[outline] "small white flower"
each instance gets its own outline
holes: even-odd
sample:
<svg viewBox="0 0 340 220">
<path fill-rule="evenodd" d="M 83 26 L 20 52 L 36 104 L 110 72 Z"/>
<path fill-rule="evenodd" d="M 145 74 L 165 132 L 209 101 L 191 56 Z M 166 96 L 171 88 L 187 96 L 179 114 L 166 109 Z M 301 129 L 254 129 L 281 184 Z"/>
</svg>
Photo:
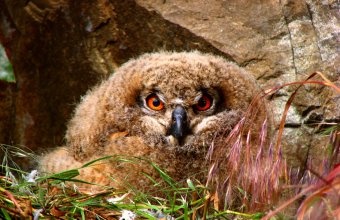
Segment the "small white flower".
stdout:
<svg viewBox="0 0 340 220">
<path fill-rule="evenodd" d="M 28 175 L 24 176 L 24 179 L 29 183 L 36 183 L 36 181 L 35 181 L 37 177 L 38 171 L 36 170 L 32 170 Z"/>
<path fill-rule="evenodd" d="M 119 197 L 114 197 L 105 199 L 108 200 L 106 201 L 112 204 L 116 204 L 121 202 L 125 197 L 129 195 L 129 193 L 127 193 Z"/>
<path fill-rule="evenodd" d="M 42 209 L 38 209 L 39 210 L 35 210 L 33 213 L 33 220 L 38 220 L 39 218 L 40 213 L 44 210 Z"/>
<path fill-rule="evenodd" d="M 144 210 L 140 210 L 152 216 L 156 219 L 160 220 L 160 219 L 164 220 L 162 219 L 169 220 L 175 220 L 175 218 L 162 212 L 159 210 L 150 210 L 146 209 Z"/>
<path fill-rule="evenodd" d="M 127 210 L 122 210 L 122 216 L 118 219 L 121 220 L 134 220 L 136 218 L 136 214 L 131 211 Z"/>
<path fill-rule="evenodd" d="M 73 184 L 73 188 L 74 192 L 79 192 L 79 189 L 77 185 L 75 184 Z"/>
</svg>

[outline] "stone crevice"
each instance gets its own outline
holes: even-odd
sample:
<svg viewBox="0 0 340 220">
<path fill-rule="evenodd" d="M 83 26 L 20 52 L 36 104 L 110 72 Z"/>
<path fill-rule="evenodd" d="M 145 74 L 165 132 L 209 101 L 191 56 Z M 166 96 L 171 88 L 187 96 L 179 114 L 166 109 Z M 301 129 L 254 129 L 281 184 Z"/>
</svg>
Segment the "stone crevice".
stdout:
<svg viewBox="0 0 340 220">
<path fill-rule="evenodd" d="M 243 62 L 240 64 L 239 65 L 239 66 L 244 67 L 249 66 L 247 65 L 253 64 L 264 60 L 260 58 L 253 58 L 248 60 L 247 60 Z"/>
<path fill-rule="evenodd" d="M 320 37 L 319 37 L 314 23 L 313 16 L 313 11 L 311 10 L 311 6 L 306 2 L 305 1 L 307 9 L 310 21 L 312 26 L 317 40 L 316 41 L 316 45 L 318 49 L 319 55 L 320 60 L 323 61 L 325 61 L 322 58 L 321 50 L 319 45 Z"/>
<path fill-rule="evenodd" d="M 304 110 L 302 112 L 302 116 L 305 117 L 311 112 L 315 110 L 316 109 L 318 109 L 322 106 L 318 106 L 312 105 L 313 106 L 309 106 Z"/>
<path fill-rule="evenodd" d="M 101 22 L 91 30 L 91 32 L 95 32 L 106 26 L 110 23 L 111 19 L 112 18 L 107 18 L 107 19 Z"/>
<path fill-rule="evenodd" d="M 297 72 L 298 73 L 295 61 L 295 54 L 293 44 L 292 36 L 291 31 L 289 27 L 289 22 L 287 17 L 283 11 L 282 5 L 281 6 L 281 13 L 284 19 L 285 23 L 285 25 L 287 29 L 289 40 L 290 48 L 292 56 L 293 67 L 295 76 L 297 76 Z M 281 1 L 280 4 L 282 4 L 282 3 Z"/>
</svg>

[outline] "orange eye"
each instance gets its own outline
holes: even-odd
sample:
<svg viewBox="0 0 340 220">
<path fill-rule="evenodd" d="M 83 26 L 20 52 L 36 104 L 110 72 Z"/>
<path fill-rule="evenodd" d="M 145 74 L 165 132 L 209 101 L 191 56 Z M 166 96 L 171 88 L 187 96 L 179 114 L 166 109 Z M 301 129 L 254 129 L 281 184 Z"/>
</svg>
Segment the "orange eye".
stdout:
<svg viewBox="0 0 340 220">
<path fill-rule="evenodd" d="M 152 95 L 149 95 L 146 99 L 147 106 L 151 109 L 156 111 L 160 111 L 160 110 L 164 109 L 164 103 L 160 100 L 158 96 L 154 94 L 150 94 Z"/>
<path fill-rule="evenodd" d="M 205 94 L 197 101 L 199 102 L 195 105 L 195 109 L 199 111 L 205 111 L 209 109 L 211 107 L 212 103 L 212 97 L 206 94 Z"/>
</svg>

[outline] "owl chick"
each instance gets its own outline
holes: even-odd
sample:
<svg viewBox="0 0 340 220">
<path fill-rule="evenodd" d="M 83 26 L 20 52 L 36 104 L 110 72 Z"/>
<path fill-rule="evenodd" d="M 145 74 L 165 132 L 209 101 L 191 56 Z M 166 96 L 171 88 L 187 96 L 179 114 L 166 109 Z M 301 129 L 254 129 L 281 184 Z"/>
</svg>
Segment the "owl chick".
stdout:
<svg viewBox="0 0 340 220">
<path fill-rule="evenodd" d="M 251 75 L 232 63 L 225 61 L 223 58 L 198 52 L 160 52 L 143 55 L 124 64 L 108 79 L 88 92 L 76 109 L 73 118 L 69 121 L 66 137 L 66 146 L 58 148 L 42 157 L 40 163 L 40 170 L 44 172 L 58 172 L 66 169 L 77 168 L 88 162 L 105 156 L 116 155 L 143 158 L 157 165 L 174 179 L 180 181 L 194 176 L 201 181 L 205 180 L 207 172 L 206 154 L 214 139 L 223 132 L 230 132 L 240 119 L 255 94 L 259 93 L 259 88 Z M 127 163 L 120 160 L 110 159 L 93 164 L 86 168 L 81 169 L 79 179 L 117 188 L 124 188 L 128 184 L 143 190 L 150 186 L 150 177 L 157 181 L 160 177 L 153 167 L 143 163 Z"/>
</svg>

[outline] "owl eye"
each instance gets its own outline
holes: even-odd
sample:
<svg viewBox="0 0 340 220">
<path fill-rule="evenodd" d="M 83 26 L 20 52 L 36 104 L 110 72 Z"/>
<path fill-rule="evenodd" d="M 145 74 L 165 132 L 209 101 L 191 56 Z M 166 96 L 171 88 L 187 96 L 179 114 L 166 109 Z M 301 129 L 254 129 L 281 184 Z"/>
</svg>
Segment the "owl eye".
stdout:
<svg viewBox="0 0 340 220">
<path fill-rule="evenodd" d="M 193 107 L 197 110 L 200 111 L 205 111 L 209 109 L 212 105 L 212 102 L 213 100 L 211 96 L 207 94 L 204 94 L 198 101 L 196 105 Z"/>
<path fill-rule="evenodd" d="M 153 94 L 149 95 L 146 99 L 146 103 L 149 108 L 156 111 L 160 111 L 160 110 L 164 109 L 164 104 L 157 95 Z"/>
</svg>

